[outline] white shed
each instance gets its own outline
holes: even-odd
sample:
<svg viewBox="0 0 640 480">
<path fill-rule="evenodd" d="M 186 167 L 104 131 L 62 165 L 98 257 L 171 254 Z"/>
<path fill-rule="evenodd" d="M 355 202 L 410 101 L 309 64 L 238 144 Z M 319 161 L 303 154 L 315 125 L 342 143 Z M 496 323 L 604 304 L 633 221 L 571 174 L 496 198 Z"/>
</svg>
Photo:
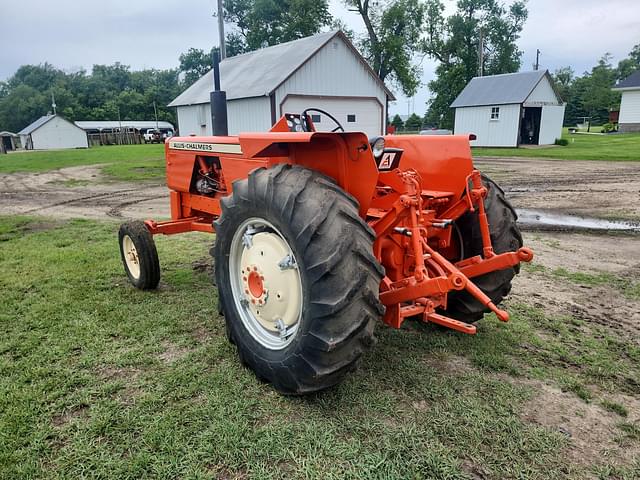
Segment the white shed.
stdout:
<svg viewBox="0 0 640 480">
<path fill-rule="evenodd" d="M 324 110 L 336 117 L 348 131 L 362 131 L 370 135 L 378 135 L 384 133 L 387 114 L 387 101 L 396 99 L 344 34 L 338 30 L 281 44 L 223 60 L 220 65 L 221 89 L 226 91 L 227 99 L 229 133 L 233 135 L 243 131 L 267 131 L 283 113 L 300 113 L 307 108 L 314 107 Z M 210 112 L 210 93 L 213 88 L 213 75 L 211 70 L 168 105 L 177 108 L 178 128 L 181 135 L 208 135 L 212 134 Z M 318 130 L 329 130 L 335 127 L 329 118 L 314 113 L 313 120 Z"/>
<path fill-rule="evenodd" d="M 473 78 L 450 106 L 455 109 L 455 123 L 454 130 L 456 134 L 474 133 L 478 139 L 471 142 L 472 146 L 511 147 L 522 145 L 549 145 L 562 135 L 565 105 L 556 90 L 549 72 L 545 70 Z"/>
<path fill-rule="evenodd" d="M 71 122 L 58 115 L 47 115 L 40 118 L 17 133 L 20 137 L 23 148 L 31 150 L 65 149 L 66 148 L 88 148 L 88 142 L 86 132 Z"/>
<path fill-rule="evenodd" d="M 618 123 L 618 130 L 621 132 L 640 132 L 640 70 L 639 69 L 617 84 L 613 90 L 620 91 L 622 95 Z"/>
</svg>

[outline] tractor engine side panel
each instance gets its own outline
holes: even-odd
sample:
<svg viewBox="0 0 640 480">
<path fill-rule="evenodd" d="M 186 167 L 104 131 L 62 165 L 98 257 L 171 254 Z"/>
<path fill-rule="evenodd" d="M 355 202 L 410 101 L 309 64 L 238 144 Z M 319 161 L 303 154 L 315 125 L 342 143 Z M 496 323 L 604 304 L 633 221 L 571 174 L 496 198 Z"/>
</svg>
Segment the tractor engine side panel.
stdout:
<svg viewBox="0 0 640 480">
<path fill-rule="evenodd" d="M 421 177 L 422 189 L 451 192 L 456 199 L 464 193 L 466 177 L 473 171 L 473 162 L 468 137 L 461 135 L 444 135 L 440 136 L 414 135 L 394 135 L 385 137 L 385 143 L 387 147 L 401 148 L 403 152 L 399 166 L 401 170 L 415 169 Z"/>
</svg>

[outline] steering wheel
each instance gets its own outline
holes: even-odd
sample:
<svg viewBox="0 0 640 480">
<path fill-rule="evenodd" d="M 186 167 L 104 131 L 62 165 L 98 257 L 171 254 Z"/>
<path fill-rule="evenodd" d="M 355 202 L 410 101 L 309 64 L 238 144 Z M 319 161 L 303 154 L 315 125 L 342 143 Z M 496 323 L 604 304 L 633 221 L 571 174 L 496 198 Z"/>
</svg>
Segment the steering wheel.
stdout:
<svg viewBox="0 0 640 480">
<path fill-rule="evenodd" d="M 316 108 L 306 108 L 301 115 L 301 123 L 303 127 L 304 131 L 308 132 L 311 131 L 307 119 L 307 113 L 313 111 L 314 111 L 327 116 L 337 125 L 331 132 L 341 131 L 345 133 L 345 130 L 338 120 L 329 113 L 323 110 Z"/>
</svg>

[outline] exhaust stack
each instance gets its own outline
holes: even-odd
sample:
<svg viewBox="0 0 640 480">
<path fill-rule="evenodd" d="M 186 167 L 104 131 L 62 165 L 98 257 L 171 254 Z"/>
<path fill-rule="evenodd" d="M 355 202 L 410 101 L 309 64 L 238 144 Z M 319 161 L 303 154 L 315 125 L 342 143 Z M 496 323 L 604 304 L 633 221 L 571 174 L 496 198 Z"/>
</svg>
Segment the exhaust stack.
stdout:
<svg viewBox="0 0 640 480">
<path fill-rule="evenodd" d="M 213 65 L 214 89 L 210 94 L 210 99 L 212 134 L 215 136 L 228 136 L 228 122 L 227 115 L 226 92 L 220 90 L 220 72 L 219 65 L 220 61 L 218 51 L 213 51 Z"/>
</svg>

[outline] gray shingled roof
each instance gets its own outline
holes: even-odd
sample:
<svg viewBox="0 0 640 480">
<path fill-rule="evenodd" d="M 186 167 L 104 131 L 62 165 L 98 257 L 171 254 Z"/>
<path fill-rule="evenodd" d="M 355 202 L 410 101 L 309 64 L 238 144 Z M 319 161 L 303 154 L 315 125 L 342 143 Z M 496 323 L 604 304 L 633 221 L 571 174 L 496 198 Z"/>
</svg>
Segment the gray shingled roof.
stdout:
<svg viewBox="0 0 640 480">
<path fill-rule="evenodd" d="M 475 106 L 510 104 L 516 104 L 523 103 L 544 76 L 549 74 L 547 70 L 539 70 L 537 71 L 524 72 L 481 77 L 474 77 L 466 86 L 451 105 L 452 108 Z"/>
<path fill-rule="evenodd" d="M 614 86 L 614 89 L 627 88 L 632 88 L 636 87 L 640 88 L 640 70 L 637 70 Z"/>
<path fill-rule="evenodd" d="M 130 127 L 140 129 L 156 129 L 156 121 L 137 121 L 123 120 L 121 121 L 74 121 L 75 125 L 85 130 L 90 130 L 95 129 L 99 130 L 106 129 L 113 129 L 121 127 L 125 128 Z M 171 123 L 164 121 L 158 121 L 157 124 L 159 128 L 174 129 L 174 127 Z"/>
<path fill-rule="evenodd" d="M 297 69 L 334 37 L 338 35 L 349 44 L 349 40 L 339 31 L 331 31 L 265 48 L 255 51 L 225 59 L 220 64 L 221 89 L 225 91 L 228 100 L 253 97 L 268 96 L 293 74 Z M 210 93 L 213 88 L 213 72 L 209 71 L 168 105 L 170 107 L 208 103 L 210 99 Z M 393 95 L 385 88 L 386 93 L 393 99 Z M 375 73 L 371 70 L 372 75 L 377 79 Z M 358 52 L 353 48 L 354 52 L 359 56 Z"/>
<path fill-rule="evenodd" d="M 21 130 L 17 135 L 28 135 L 55 117 L 57 115 L 47 115 L 41 117 L 32 123 Z"/>
</svg>

